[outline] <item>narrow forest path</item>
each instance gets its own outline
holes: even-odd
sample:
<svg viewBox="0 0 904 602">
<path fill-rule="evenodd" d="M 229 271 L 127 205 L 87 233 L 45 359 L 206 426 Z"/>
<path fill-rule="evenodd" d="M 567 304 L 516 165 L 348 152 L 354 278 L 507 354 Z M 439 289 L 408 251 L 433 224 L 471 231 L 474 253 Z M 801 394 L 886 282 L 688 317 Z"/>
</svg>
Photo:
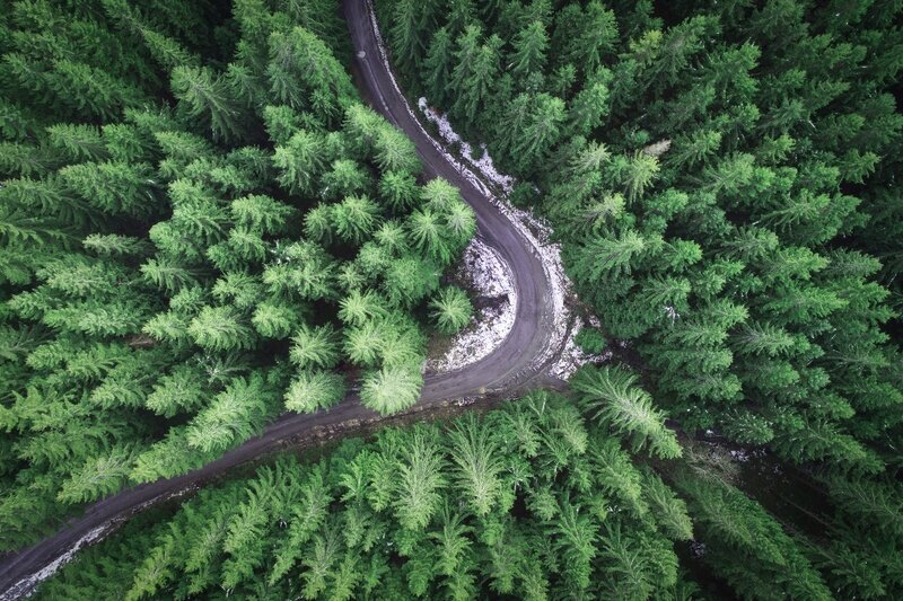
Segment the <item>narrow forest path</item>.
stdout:
<svg viewBox="0 0 904 602">
<path fill-rule="evenodd" d="M 358 87 L 374 108 L 413 140 L 429 177 L 442 177 L 459 188 L 463 197 L 476 211 L 479 237 L 508 263 L 513 275 L 517 297 L 515 324 L 505 340 L 489 355 L 460 369 L 427 376 L 420 400 L 408 413 L 442 406 L 446 401 L 479 396 L 488 390 L 513 393 L 544 374 L 564 342 L 565 333 L 553 327 L 559 320 L 553 301 L 553 277 L 536 240 L 531 237 L 502 210 L 472 172 L 452 162 L 422 126 L 396 84 L 384 53 L 370 1 L 343 0 L 342 5 L 354 46 Z M 324 429 L 336 432 L 383 420 L 378 414 L 362 406 L 357 396 L 350 396 L 334 408 L 314 414 L 284 414 L 260 435 L 251 439 L 218 460 L 186 475 L 133 487 L 88 506 L 83 515 L 72 520 L 56 534 L 0 561 L 0 599 L 16 599 L 28 596 L 39 583 L 51 575 L 81 547 L 98 541 L 129 517 L 155 503 L 193 489 L 212 478 L 275 449 L 284 442 Z"/>
</svg>

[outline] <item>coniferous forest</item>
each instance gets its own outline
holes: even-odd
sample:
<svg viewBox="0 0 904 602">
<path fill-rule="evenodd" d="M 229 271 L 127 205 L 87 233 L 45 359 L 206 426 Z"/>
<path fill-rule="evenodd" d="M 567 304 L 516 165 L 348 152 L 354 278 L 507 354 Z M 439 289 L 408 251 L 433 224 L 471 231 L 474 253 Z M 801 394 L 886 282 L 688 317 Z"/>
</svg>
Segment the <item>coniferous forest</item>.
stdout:
<svg viewBox="0 0 904 602">
<path fill-rule="evenodd" d="M 142 511 L 98 544 L 86 548 L 36 590 L 38 599 L 893 599 L 902 598 L 902 10 L 892 0 L 375 0 L 376 18 L 400 87 L 414 106 L 421 96 L 472 143 L 484 142 L 498 169 L 516 178 L 509 200 L 551 226 L 581 313 L 598 317 L 576 340 L 595 359 L 555 390 L 539 387 L 453 412 L 268 455 L 185 496 Z M 445 340 L 472 325 L 477 300 L 453 273 L 478 229 L 475 213 L 452 183 L 427 174 L 414 143 L 370 106 L 356 85 L 354 46 L 338 0 L 14 0 L 0 10 L 0 517 L 0 561 L 49 536 L 97 502 L 131 487 L 185 474 L 224 456 L 285 413 L 327 413 L 351 392 L 368 408 L 388 417 L 416 404 L 424 385 L 424 362 Z"/>
</svg>

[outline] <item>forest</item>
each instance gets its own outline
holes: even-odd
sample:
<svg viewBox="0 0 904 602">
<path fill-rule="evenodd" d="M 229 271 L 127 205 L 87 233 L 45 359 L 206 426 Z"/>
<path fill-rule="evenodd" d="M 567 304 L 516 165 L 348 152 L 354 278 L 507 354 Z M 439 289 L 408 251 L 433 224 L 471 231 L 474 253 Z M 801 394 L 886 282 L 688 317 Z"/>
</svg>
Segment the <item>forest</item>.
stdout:
<svg viewBox="0 0 904 602">
<path fill-rule="evenodd" d="M 600 319 L 576 338 L 585 351 L 607 359 L 582 367 L 557 392 L 541 388 L 455 416 L 374 430 L 318 447 L 272 454 L 187 496 L 140 513 L 102 542 L 83 550 L 35 593 L 41 599 L 900 599 L 902 595 L 902 13 L 892 0 L 675 0 L 375 0 L 376 16 L 392 67 L 412 107 L 422 97 L 470 142 L 485 143 L 498 169 L 516 178 L 509 200 L 551 225 L 581 313 Z M 423 364 L 436 344 L 472 325 L 476 301 L 451 275 L 477 229 L 476 215 L 452 183 L 427 175 L 412 141 L 369 106 L 355 85 L 353 43 L 338 0 L 16 0 L 0 13 L 0 458 L 0 560 L 52 534 L 95 502 L 135 485 L 181 475 L 223 456 L 285 413 L 327 412 L 352 391 L 365 407 L 387 416 L 413 406 L 423 390 Z"/>
<path fill-rule="evenodd" d="M 363 404 L 388 414 L 417 401 L 428 332 L 453 332 L 469 322 L 472 307 L 463 289 L 442 285 L 440 276 L 475 233 L 474 213 L 444 180 L 417 181 L 421 163 L 408 139 L 359 102 L 350 78 L 318 32 L 344 31 L 330 3 L 293 16 L 237 6 L 233 21 L 205 34 L 206 15 L 184 3 L 167 3 L 173 14 L 161 25 L 125 2 L 85 3 L 77 20 L 48 4 L 22 2 L 8 17 L 2 77 L 18 95 L 6 101 L 2 201 L 4 242 L 3 371 L 6 400 L 2 407 L 4 494 L 0 509 L 0 541 L 5 548 L 17 547 L 76 507 L 133 484 L 176 475 L 204 464 L 256 432 L 280 411 L 311 412 L 332 406 L 344 396 L 350 375 L 359 376 Z M 194 39 L 236 38 L 236 61 L 217 67 L 174 26 L 192 24 Z M 105 49 L 88 58 L 80 50 L 89 39 L 99 36 L 137 50 L 120 54 L 120 65 L 108 65 Z M 301 71 L 301 63 L 317 66 L 313 72 Z"/>
</svg>

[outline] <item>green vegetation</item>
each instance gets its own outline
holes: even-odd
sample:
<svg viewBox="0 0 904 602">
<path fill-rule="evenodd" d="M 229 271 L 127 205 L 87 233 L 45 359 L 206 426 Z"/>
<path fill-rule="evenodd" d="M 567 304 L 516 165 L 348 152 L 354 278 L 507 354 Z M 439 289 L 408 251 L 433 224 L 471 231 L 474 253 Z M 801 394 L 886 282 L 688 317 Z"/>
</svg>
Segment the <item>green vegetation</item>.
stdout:
<svg viewBox="0 0 904 602">
<path fill-rule="evenodd" d="M 672 542 L 689 540 L 693 534 L 686 504 L 639 457 L 636 464 L 602 425 L 584 418 L 565 397 L 540 391 L 484 415 L 468 414 L 447 425 L 427 424 L 381 431 L 372 442 L 348 439 L 319 461 L 300 462 L 290 455 L 259 469 L 256 476 L 205 489 L 173 514 L 148 526 L 130 527 L 79 557 L 41 590 L 44 598 L 152 599 L 171 598 L 469 599 L 477 597 L 558 598 L 664 598 L 694 592 L 694 584 L 681 574 Z M 760 530 L 780 529 L 767 515 L 752 518 Z M 801 555 L 791 542 L 786 553 Z M 699 478 L 688 482 L 706 487 Z M 741 494 L 726 488 L 725 496 Z"/>
<path fill-rule="evenodd" d="M 551 222 L 576 293 L 601 321 L 577 335 L 581 349 L 613 356 L 608 366 L 583 366 L 561 394 L 537 390 L 486 413 L 469 412 L 454 420 L 381 430 L 367 440 L 347 439 L 312 460 L 284 454 L 248 476 L 226 478 L 173 508 L 155 510 L 79 556 L 38 591 L 44 599 L 437 599 L 458 598 L 579 599 L 896 599 L 902 591 L 901 166 L 901 6 L 897 2 L 536 0 L 375 0 L 393 65 L 410 96 L 425 95 L 468 139 L 485 140 L 498 168 L 518 177 L 512 199 Z M 429 334 L 451 335 L 469 325 L 475 309 L 466 293 L 442 278 L 477 231 L 474 213 L 448 181 L 424 178 L 413 143 L 360 101 L 348 70 L 352 49 L 335 0 L 78 0 L 16 0 L 0 11 L 0 445 L 0 551 L 13 551 L 56 529 L 84 505 L 133 485 L 199 468 L 260 431 L 279 413 L 328 411 L 358 385 L 363 405 L 389 415 L 418 400 Z M 750 480 L 753 465 L 768 471 L 768 488 Z"/>
<path fill-rule="evenodd" d="M 901 591 L 901 343 L 901 8 L 894 2 L 815 3 L 790 0 L 720 3 L 587 1 L 415 2 L 408 0 L 378 0 L 377 6 L 395 64 L 409 90 L 445 112 L 465 136 L 486 141 L 497 166 L 519 178 L 513 198 L 549 219 L 563 247 L 563 259 L 583 302 L 594 307 L 602 329 L 582 331 L 577 343 L 598 354 L 607 341 L 628 340 L 630 351 L 609 348 L 641 371 L 650 395 L 632 387 L 637 379 L 618 368 L 579 374 L 571 382 L 582 407 L 630 439 L 630 448 L 673 458 L 681 450 L 661 423 L 666 416 L 688 434 L 716 431 L 734 445 L 759 448 L 812 485 L 829 507 L 808 503 L 818 529 L 779 511 L 785 530 L 750 526 L 765 510 L 741 494 L 674 479 L 707 550 L 701 560 L 741 598 L 896 597 Z M 885 533 L 858 529 L 872 511 L 839 500 L 860 487 L 890 504 Z M 804 554 L 787 552 L 788 532 L 804 543 Z"/>
<path fill-rule="evenodd" d="M 475 216 L 454 188 L 439 180 L 417 182 L 421 166 L 411 141 L 358 101 L 349 75 L 333 52 L 345 53 L 347 35 L 332 2 L 285 3 L 277 8 L 253 1 L 214 5 L 163 0 L 140 6 L 106 0 L 79 2 L 73 11 L 49 3 L 14 2 L 0 19 L 1 142 L 0 147 L 0 295 L 1 370 L 4 387 L 0 409 L 0 548 L 14 549 L 55 528 L 78 504 L 93 501 L 131 484 L 173 476 L 203 465 L 256 433 L 282 410 L 313 412 L 334 405 L 345 396 L 349 371 L 364 367 L 362 396 L 366 405 L 385 413 L 406 409 L 419 398 L 431 311 L 443 333 L 454 332 L 470 319 L 470 302 L 454 289 L 440 289 L 440 275 L 459 255 L 475 231 Z"/>
</svg>

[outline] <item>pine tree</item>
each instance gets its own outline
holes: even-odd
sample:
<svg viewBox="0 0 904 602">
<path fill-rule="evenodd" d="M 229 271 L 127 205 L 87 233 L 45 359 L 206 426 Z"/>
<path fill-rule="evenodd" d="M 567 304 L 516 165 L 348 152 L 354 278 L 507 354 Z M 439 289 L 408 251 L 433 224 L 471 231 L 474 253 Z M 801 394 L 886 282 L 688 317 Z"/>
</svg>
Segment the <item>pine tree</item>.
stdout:
<svg viewBox="0 0 904 602">
<path fill-rule="evenodd" d="M 204 348 L 217 351 L 229 351 L 253 348 L 257 343 L 257 337 L 253 330 L 237 312 L 234 308 L 227 306 L 214 307 L 206 306 L 200 312 L 190 323 L 188 327 L 188 333 L 196 344 Z"/>
<path fill-rule="evenodd" d="M 270 234 L 277 234 L 283 231 L 287 223 L 296 213 L 294 209 L 289 206 L 264 195 L 249 195 L 233 200 L 230 205 L 230 211 L 233 218 L 237 223 Z"/>
<path fill-rule="evenodd" d="M 50 144 L 72 162 L 91 161 L 99 161 L 107 158 L 108 154 L 105 144 L 98 129 L 89 125 L 63 124 L 58 124 L 47 128 Z"/>
<path fill-rule="evenodd" d="M 447 90 L 452 71 L 453 38 L 446 26 L 440 28 L 434 33 L 427 50 L 422 71 L 424 84 L 428 98 L 437 106 L 447 106 L 449 98 Z"/>
<path fill-rule="evenodd" d="M 592 570 L 591 562 L 597 555 L 596 541 L 598 528 L 595 521 L 569 500 L 565 499 L 560 502 L 557 515 L 547 529 L 548 535 L 552 537 L 556 547 L 566 563 L 563 570 L 569 590 L 577 594 L 584 591 L 589 587 Z"/>
<path fill-rule="evenodd" d="M 223 392 L 219 393 L 208 406 L 199 412 L 187 427 L 185 432 L 188 445 L 207 453 L 219 453 L 257 433 L 273 413 L 275 396 L 271 385 L 265 382 L 261 374 L 255 374 L 249 378 L 233 378 Z"/>
<path fill-rule="evenodd" d="M 556 16 L 556 27 L 551 44 L 556 49 L 561 63 L 570 63 L 585 69 L 587 73 L 592 73 L 602 65 L 604 57 L 613 50 L 619 34 L 614 12 L 605 8 L 601 2 L 591 1 L 583 11 L 573 4 Z"/>
<path fill-rule="evenodd" d="M 264 283 L 273 294 L 283 294 L 306 300 L 313 300 L 334 297 L 336 293 L 333 272 L 336 263 L 317 244 L 306 242 L 294 242 L 278 249 L 276 255 L 276 260 L 265 267 L 262 277 Z"/>
<path fill-rule="evenodd" d="M 428 2 L 419 4 L 410 0 L 404 0 L 394 4 L 392 11 L 392 25 L 389 29 L 389 38 L 398 55 L 397 59 L 402 72 L 409 76 L 417 74 L 426 44 L 433 32 L 433 25 L 437 8 L 433 2 Z"/>
<path fill-rule="evenodd" d="M 156 182 L 153 178 L 150 166 L 141 164 L 128 164 L 116 162 L 84 163 L 68 166 L 60 170 L 59 174 L 64 184 L 79 195 L 90 205 L 103 212 L 115 215 L 122 214 L 138 217 L 146 217 L 154 213 L 156 199 L 155 188 Z"/>
<path fill-rule="evenodd" d="M 345 328 L 345 339 L 343 345 L 343 350 L 346 356 L 353 362 L 360 365 L 371 367 L 377 364 L 385 344 L 379 338 L 385 331 L 377 321 L 367 321 L 355 326 Z"/>
<path fill-rule="evenodd" d="M 402 224 L 394 220 L 383 223 L 380 227 L 374 234 L 374 241 L 379 245 L 394 254 L 399 255 L 403 255 L 409 252 L 410 248 L 407 234 Z M 464 219 L 459 220 L 464 222 Z"/>
<path fill-rule="evenodd" d="M 477 25 L 469 25 L 457 40 L 457 49 L 455 53 L 456 63 L 453 69 L 451 83 L 460 93 L 453 106 L 456 113 L 471 121 L 475 119 L 479 105 L 487 99 L 498 75 L 500 58 L 499 54 L 503 41 L 496 36 L 492 36 L 480 45 L 481 31 Z"/>
<path fill-rule="evenodd" d="M 318 466 L 308 474 L 301 488 L 299 498 L 294 510 L 289 527 L 288 534 L 276 555 L 276 559 L 269 580 L 269 584 L 274 584 L 289 570 L 300 555 L 302 548 L 324 524 L 329 514 L 329 506 L 332 500 L 332 495 L 325 481 L 323 472 Z"/>
<path fill-rule="evenodd" d="M 374 231 L 379 224 L 378 217 L 379 211 L 377 205 L 370 199 L 364 196 L 347 196 L 343 201 L 333 207 L 332 215 L 336 231 L 340 238 L 348 242 L 360 243 Z"/>
<path fill-rule="evenodd" d="M 694 539 L 693 526 L 692 520 L 688 513 L 687 504 L 679 497 L 651 470 L 644 470 L 643 474 L 644 494 L 653 510 L 652 515 L 668 537 L 676 541 L 686 541 Z"/>
<path fill-rule="evenodd" d="M 424 428 L 418 428 L 406 437 L 397 466 L 398 474 L 396 485 L 397 497 L 393 507 L 397 519 L 402 527 L 416 532 L 424 529 L 429 523 L 434 514 L 439 511 L 441 491 L 445 484 L 445 480 L 441 473 L 443 458 L 439 447 L 431 440 L 436 433 Z"/>
<path fill-rule="evenodd" d="M 636 377 L 619 369 L 611 370 L 607 367 L 600 370 L 587 368 L 578 372 L 572 381 L 572 387 L 581 394 L 581 403 L 587 411 L 594 411 L 594 419 L 629 437 L 636 452 L 645 446 L 649 446 L 650 452 L 664 458 L 673 458 L 681 456 L 681 449 L 674 434 L 665 427 L 663 414 L 653 408 L 650 395 L 635 386 Z"/>
<path fill-rule="evenodd" d="M 697 519 L 696 525 L 711 551 L 706 556 L 706 562 L 719 575 L 726 579 L 737 592 L 753 597 L 830 597 L 830 593 L 819 574 L 804 556 L 796 543 L 764 509 L 736 489 L 721 482 L 686 474 L 677 481 L 677 486 L 690 497 L 689 508 Z"/>
<path fill-rule="evenodd" d="M 449 436 L 454 446 L 450 454 L 454 463 L 457 467 L 457 474 L 461 487 L 468 495 L 469 501 L 474 513 L 478 516 L 484 516 L 491 512 L 495 502 L 499 499 L 503 485 L 500 475 L 504 469 L 499 456 L 499 448 L 486 422 L 479 423 L 472 414 L 459 421 Z"/>
<path fill-rule="evenodd" d="M 173 92 L 184 105 L 187 112 L 193 117 L 201 117 L 209 121 L 212 134 L 215 139 L 226 140 L 233 140 L 241 137 L 244 131 L 243 112 L 223 76 L 217 76 L 206 67 L 179 66 L 172 70 L 171 85 Z"/>
<path fill-rule="evenodd" d="M 174 537 L 168 536 L 159 545 L 154 548 L 138 569 L 134 575 L 132 585 L 126 595 L 127 599 L 136 600 L 145 596 L 152 596 L 173 578 L 174 553 L 177 543 Z"/>
<path fill-rule="evenodd" d="M 331 169 L 321 176 L 321 197 L 328 199 L 339 198 L 361 192 L 370 189 L 369 175 L 355 160 L 345 159 L 338 159 L 332 163 Z"/>
<path fill-rule="evenodd" d="M 414 211 L 409 215 L 407 224 L 412 246 L 424 256 L 431 258 L 441 265 L 448 264 L 452 258 L 452 249 L 446 239 L 446 233 L 440 215 L 428 209 Z"/>
<path fill-rule="evenodd" d="M 324 169 L 325 159 L 323 155 L 321 137 L 305 130 L 299 130 L 294 133 L 286 143 L 275 147 L 273 157 L 273 163 L 279 172 L 278 179 L 279 184 L 291 193 L 314 194 L 315 177 Z"/>
<path fill-rule="evenodd" d="M 302 368 L 332 368 L 339 360 L 338 347 L 334 330 L 330 325 L 312 328 L 307 325 L 302 325 L 293 338 L 289 356 L 292 362 Z"/>
<path fill-rule="evenodd" d="M 341 376 L 328 372 L 320 371 L 316 372 L 300 372 L 285 393 L 285 407 L 290 410 L 300 412 L 312 412 L 322 409 L 330 408 L 343 398 L 345 391 L 345 384 Z"/>
<path fill-rule="evenodd" d="M 422 169 L 414 144 L 403 132 L 387 124 L 380 131 L 375 140 L 375 160 L 380 169 L 384 173 L 390 172 L 413 175 L 420 173 Z"/>
<path fill-rule="evenodd" d="M 375 292 L 368 290 L 362 292 L 358 290 L 352 290 L 347 297 L 340 301 L 340 308 L 337 316 L 347 324 L 353 326 L 359 326 L 386 315 L 386 310 L 385 303 Z"/>
<path fill-rule="evenodd" d="M 182 364 L 177 366 L 170 372 L 159 379 L 145 401 L 146 407 L 155 413 L 167 417 L 172 417 L 180 413 L 192 412 L 204 406 L 209 397 L 209 392 L 204 385 L 203 371 L 193 366 Z"/>
<path fill-rule="evenodd" d="M 389 300 L 396 304 L 404 306 L 412 306 L 436 290 L 439 286 L 439 271 L 436 265 L 431 261 L 426 261 L 413 256 L 406 256 L 392 262 L 385 275 L 384 284 L 384 289 Z"/>
<path fill-rule="evenodd" d="M 514 50 L 510 59 L 512 72 L 519 77 L 523 77 L 531 73 L 543 71 L 548 45 L 548 37 L 543 22 L 535 21 L 517 33 L 513 44 Z"/>
<path fill-rule="evenodd" d="M 419 191 L 414 177 L 410 175 L 393 171 L 385 171 L 381 177 L 379 185 L 380 196 L 382 200 L 386 202 L 393 211 L 398 212 L 413 208 L 418 198 Z"/>
<path fill-rule="evenodd" d="M 602 69 L 590 77 L 589 76 L 583 87 L 568 104 L 568 123 L 567 130 L 571 136 L 587 136 L 602 123 L 603 118 L 608 114 L 609 94 L 608 82 L 611 76 L 607 70 Z"/>
<path fill-rule="evenodd" d="M 274 31 L 269 37 L 269 61 L 266 71 L 271 93 L 279 102 L 297 110 L 310 109 L 327 124 L 336 124 L 344 111 L 353 101 L 355 94 L 348 76 L 342 66 L 324 42 L 303 27 L 295 27 L 286 32 Z"/>
<path fill-rule="evenodd" d="M 617 239 L 597 238 L 592 240 L 581 250 L 575 261 L 575 269 L 580 269 L 590 279 L 596 281 L 604 279 L 611 279 L 630 272 L 632 259 L 645 250 L 647 243 L 641 235 L 634 231 L 630 230 Z"/>
<path fill-rule="evenodd" d="M 653 572 L 647 565 L 643 550 L 639 549 L 639 545 L 635 539 L 623 534 L 619 524 L 612 525 L 608 523 L 604 526 L 604 533 L 601 543 L 601 556 L 607 560 L 607 568 L 605 572 L 612 578 L 613 585 L 610 590 L 618 596 L 641 599 L 650 597 L 654 587 L 650 577 Z"/>
<path fill-rule="evenodd" d="M 630 202 L 635 202 L 643 196 L 645 191 L 653 182 L 659 170 L 659 164 L 657 158 L 644 152 L 638 151 L 633 158 L 626 161 L 622 171 L 622 183 L 624 187 L 626 199 Z"/>
<path fill-rule="evenodd" d="M 524 126 L 525 135 L 515 143 L 513 151 L 518 158 L 519 166 L 523 168 L 536 163 L 551 150 L 562 134 L 562 127 L 566 118 L 565 104 L 562 100 L 545 94 L 541 94 L 533 99 L 534 104 Z"/>
<path fill-rule="evenodd" d="M 399 412 L 408 408 L 417 401 L 423 381 L 420 370 L 416 367 L 390 367 L 369 373 L 365 376 L 361 388 L 361 401 L 367 407 L 385 415 Z"/>
<path fill-rule="evenodd" d="M 272 303 L 263 302 L 257 305 L 251 318 L 252 325 L 261 336 L 271 339 L 285 339 L 298 328 L 307 308 L 292 304 Z"/>
<path fill-rule="evenodd" d="M 440 331 L 446 334 L 452 334 L 462 329 L 470 322 L 473 312 L 473 308 L 465 292 L 459 288 L 449 287 L 441 290 L 430 304 L 433 309 L 432 316 L 436 321 Z"/>
<path fill-rule="evenodd" d="M 99 457 L 90 459 L 64 482 L 58 496 L 59 500 L 68 503 L 77 503 L 97 500 L 105 495 L 118 491 L 126 481 L 129 475 L 132 463 L 136 452 L 128 447 L 114 447 Z"/>
</svg>

